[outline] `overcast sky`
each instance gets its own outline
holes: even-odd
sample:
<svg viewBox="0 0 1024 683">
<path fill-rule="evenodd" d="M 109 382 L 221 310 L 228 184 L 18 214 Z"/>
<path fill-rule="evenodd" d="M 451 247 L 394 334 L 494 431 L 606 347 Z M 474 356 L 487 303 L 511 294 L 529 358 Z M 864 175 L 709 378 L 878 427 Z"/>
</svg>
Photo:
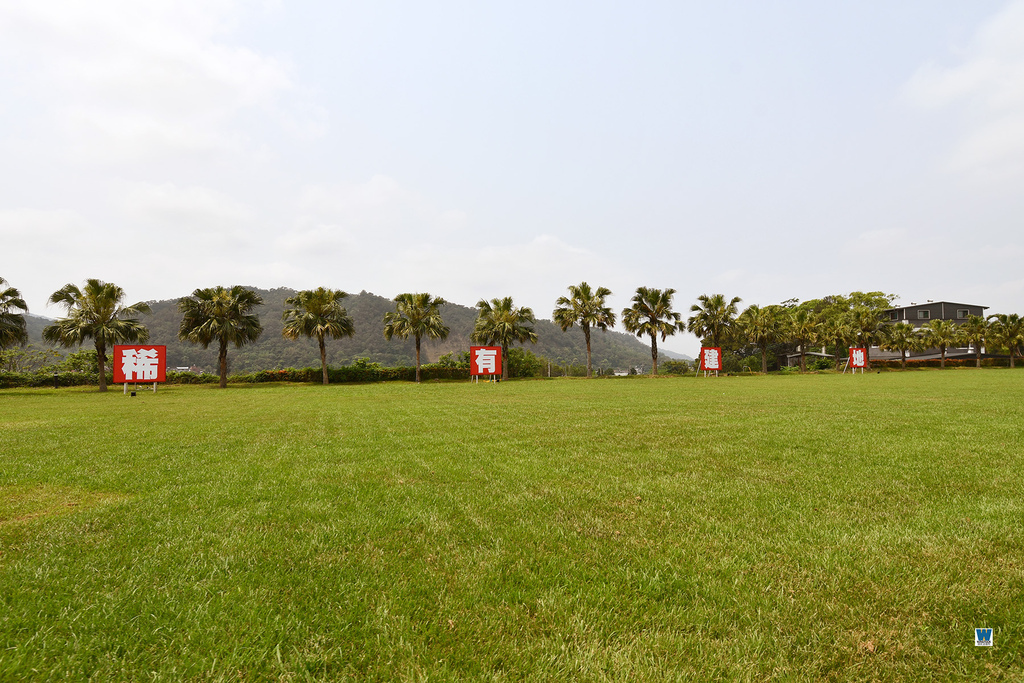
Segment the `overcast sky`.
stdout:
<svg viewBox="0 0 1024 683">
<path fill-rule="evenodd" d="M 465 305 L 508 294 L 546 318 L 568 285 L 584 281 L 612 289 L 611 305 L 619 312 L 639 286 L 677 289 L 676 308 L 685 312 L 699 294 L 719 292 L 761 305 L 863 289 L 898 293 L 903 304 L 931 299 L 988 305 L 991 312 L 1024 312 L 1024 2 L 911 0 L 846 2 L 321 2 L 0 0 L 0 275 L 22 291 L 33 313 L 57 316 L 45 299 L 64 284 L 95 277 L 122 285 L 130 301 L 174 298 L 214 284 L 337 288 L 387 295 L 423 290 Z M 662 346 L 693 355 L 700 344 L 687 334 Z"/>
</svg>

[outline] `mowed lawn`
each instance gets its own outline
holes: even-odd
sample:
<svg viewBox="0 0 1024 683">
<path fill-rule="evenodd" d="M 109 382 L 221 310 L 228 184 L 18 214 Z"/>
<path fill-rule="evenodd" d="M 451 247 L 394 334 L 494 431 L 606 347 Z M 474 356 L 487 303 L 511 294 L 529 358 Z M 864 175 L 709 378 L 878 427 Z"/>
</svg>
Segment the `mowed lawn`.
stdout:
<svg viewBox="0 0 1024 683">
<path fill-rule="evenodd" d="M 0 680 L 199 680 L 668 680 L 743 679 L 1022 680 L 1024 663 L 1024 370 L 959 370 L 850 375 L 523 381 L 497 385 L 465 383 L 166 387 L 134 397 L 79 389 L 0 390 Z M 974 647 L 974 627 L 994 628 L 994 648 Z"/>
</svg>

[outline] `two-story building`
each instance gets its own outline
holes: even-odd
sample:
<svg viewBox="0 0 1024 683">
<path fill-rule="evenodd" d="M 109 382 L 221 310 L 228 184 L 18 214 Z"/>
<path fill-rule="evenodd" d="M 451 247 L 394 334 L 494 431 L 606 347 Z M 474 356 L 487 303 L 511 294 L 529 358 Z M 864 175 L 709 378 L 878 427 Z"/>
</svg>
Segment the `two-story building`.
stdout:
<svg viewBox="0 0 1024 683">
<path fill-rule="evenodd" d="M 987 306 L 941 301 L 929 301 L 920 304 L 912 303 L 908 306 L 891 308 L 881 312 L 883 323 L 892 323 L 905 322 L 919 328 L 934 320 L 948 320 L 958 324 L 964 322 L 971 316 L 984 317 Z M 976 351 L 971 345 L 958 348 L 947 348 L 946 358 L 973 355 Z M 908 357 L 918 359 L 938 358 L 940 354 L 938 349 L 926 349 L 919 351 L 911 351 Z M 900 353 L 872 348 L 870 358 L 880 360 L 900 358 Z"/>
</svg>

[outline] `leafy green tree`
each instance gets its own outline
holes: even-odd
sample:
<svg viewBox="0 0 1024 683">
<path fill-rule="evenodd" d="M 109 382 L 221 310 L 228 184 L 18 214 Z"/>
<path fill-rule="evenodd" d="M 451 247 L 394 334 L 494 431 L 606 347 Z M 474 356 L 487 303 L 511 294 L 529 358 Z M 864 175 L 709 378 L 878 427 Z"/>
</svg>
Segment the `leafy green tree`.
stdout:
<svg viewBox="0 0 1024 683">
<path fill-rule="evenodd" d="M 989 332 L 989 324 L 983 316 L 970 315 L 960 326 L 963 341 L 974 347 L 975 351 L 977 368 L 981 368 L 981 362 L 982 348 L 986 343 Z"/>
<path fill-rule="evenodd" d="M 282 318 L 284 324 L 282 333 L 284 337 L 294 340 L 302 336 L 317 339 L 319 348 L 322 368 L 322 381 L 325 385 L 329 383 L 326 355 L 325 337 L 329 337 L 336 340 L 345 337 L 352 337 L 354 333 L 354 322 L 340 302 L 348 295 L 343 291 L 320 287 L 314 290 L 303 290 L 285 300 L 285 305 L 291 307 L 283 311 Z"/>
<path fill-rule="evenodd" d="M 878 344 L 881 349 L 901 352 L 901 368 L 905 370 L 906 366 L 907 352 L 919 349 L 921 345 L 921 334 L 912 324 L 905 322 L 899 322 L 894 324 L 882 326 Z"/>
<path fill-rule="evenodd" d="M 6 285 L 10 284 L 0 276 L 0 349 L 4 349 L 14 345 L 26 343 L 28 339 L 27 335 L 25 315 L 28 311 L 28 307 L 18 289 Z"/>
<path fill-rule="evenodd" d="M 594 291 L 587 282 L 582 282 L 578 285 L 568 286 L 570 297 L 561 296 L 556 301 L 556 307 L 553 312 L 553 320 L 564 332 L 578 324 L 584 332 L 587 354 L 586 377 L 592 377 L 591 343 L 591 329 L 596 328 L 604 331 L 615 324 L 615 314 L 605 303 L 605 298 L 613 293 L 605 287 L 599 287 Z"/>
<path fill-rule="evenodd" d="M 690 311 L 695 314 L 687 320 L 687 330 L 701 339 L 702 343 L 709 342 L 712 347 L 722 347 L 723 344 L 735 330 L 738 311 L 737 305 L 742 301 L 739 297 L 735 297 L 727 302 L 722 294 L 700 295 L 697 303 L 692 305 Z"/>
<path fill-rule="evenodd" d="M 1015 357 L 1021 355 L 1021 350 L 1024 345 L 1024 320 L 1017 314 L 994 314 L 987 317 L 990 322 L 989 343 L 996 348 L 1007 350 L 1010 357 L 1010 367 L 1015 368 Z"/>
<path fill-rule="evenodd" d="M 691 369 L 690 363 L 685 360 L 682 359 L 678 360 L 667 360 L 661 365 L 667 374 L 674 374 L 683 375 L 689 372 Z"/>
<path fill-rule="evenodd" d="M 507 361 L 508 369 L 508 376 L 513 377 L 540 377 L 544 375 L 546 365 L 545 360 L 535 355 L 532 351 L 527 349 L 514 347 L 509 349 Z"/>
<path fill-rule="evenodd" d="M 821 324 L 817 316 L 806 309 L 798 309 L 792 313 L 788 327 L 788 333 L 793 342 L 798 345 L 800 356 L 800 373 L 806 372 L 806 353 L 807 347 L 818 342 L 820 334 Z"/>
<path fill-rule="evenodd" d="M 395 336 L 406 339 L 411 335 L 415 338 L 416 360 L 416 382 L 420 383 L 421 351 L 421 340 L 424 336 L 435 339 L 446 339 L 450 330 L 444 324 L 438 308 L 448 303 L 443 298 L 433 297 L 427 293 L 403 293 L 395 297 L 396 310 L 384 314 L 384 338 L 390 340 Z"/>
<path fill-rule="evenodd" d="M 660 333 L 663 343 L 668 336 L 674 335 L 680 324 L 680 314 L 672 309 L 672 299 L 676 290 L 670 288 L 663 290 L 639 286 L 632 298 L 633 306 L 622 310 L 622 322 L 627 331 L 639 337 L 646 335 L 651 338 L 651 350 L 654 376 L 658 374 L 658 357 L 657 338 Z"/>
<path fill-rule="evenodd" d="M 258 340 L 263 330 L 259 316 L 252 312 L 264 302 L 258 294 L 239 285 L 235 285 L 229 289 L 222 286 L 195 290 L 191 296 L 182 298 L 179 302 L 179 309 L 183 314 L 178 333 L 179 339 L 201 345 L 204 349 L 217 340 L 219 347 L 220 388 L 227 388 L 227 355 L 229 342 L 238 348 Z"/>
<path fill-rule="evenodd" d="M 949 347 L 955 347 L 960 343 L 961 335 L 956 323 L 950 320 L 933 320 L 922 328 L 922 343 L 927 348 L 938 348 L 940 352 L 940 367 L 945 369 L 946 353 Z"/>
<path fill-rule="evenodd" d="M 856 340 L 865 350 L 865 362 L 867 369 L 871 369 L 870 356 L 870 348 L 878 343 L 882 323 L 879 310 L 865 306 L 857 306 L 851 310 L 851 321 Z"/>
<path fill-rule="evenodd" d="M 148 329 L 137 320 L 137 315 L 150 312 L 150 306 L 142 301 L 129 306 L 122 305 L 125 294 L 123 289 L 114 284 L 93 278 L 86 280 L 84 289 L 69 283 L 49 297 L 49 303 L 62 305 L 68 315 L 43 329 L 43 340 L 67 348 L 79 346 L 88 339 L 92 339 L 97 353 L 97 361 L 99 388 L 101 392 L 107 391 L 105 368 L 107 348 L 119 342 L 146 342 L 149 337 Z"/>
<path fill-rule="evenodd" d="M 754 304 L 747 307 L 739 316 L 737 321 L 743 336 L 761 351 L 761 372 L 766 374 L 768 370 L 767 357 L 767 349 L 771 345 L 781 341 L 786 325 L 786 310 L 776 304 L 763 307 Z"/>
<path fill-rule="evenodd" d="M 533 326 L 536 322 L 534 312 L 529 307 L 514 307 L 512 297 L 494 298 L 489 302 L 483 299 L 477 302 L 478 313 L 471 339 L 475 343 L 493 346 L 497 345 L 502 347 L 502 379 L 507 379 L 509 375 L 510 348 L 515 342 L 524 343 L 528 341 L 535 344 L 538 338 Z"/>
</svg>

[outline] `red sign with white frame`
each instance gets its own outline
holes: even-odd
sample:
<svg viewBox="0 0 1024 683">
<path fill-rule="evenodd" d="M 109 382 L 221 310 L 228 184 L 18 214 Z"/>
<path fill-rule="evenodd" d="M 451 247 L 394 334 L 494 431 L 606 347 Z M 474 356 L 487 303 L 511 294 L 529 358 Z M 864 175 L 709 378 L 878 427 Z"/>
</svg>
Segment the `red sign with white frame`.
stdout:
<svg viewBox="0 0 1024 683">
<path fill-rule="evenodd" d="M 489 375 L 498 375 L 502 374 L 502 351 L 501 347 L 488 346 L 471 346 L 470 351 L 470 376 Z"/>
<path fill-rule="evenodd" d="M 113 353 L 113 383 L 150 382 L 166 382 L 166 345 L 115 345 Z"/>
<path fill-rule="evenodd" d="M 849 363 L 850 368 L 866 368 L 866 357 L 867 359 L 866 349 L 862 348 L 850 348 Z"/>
</svg>

